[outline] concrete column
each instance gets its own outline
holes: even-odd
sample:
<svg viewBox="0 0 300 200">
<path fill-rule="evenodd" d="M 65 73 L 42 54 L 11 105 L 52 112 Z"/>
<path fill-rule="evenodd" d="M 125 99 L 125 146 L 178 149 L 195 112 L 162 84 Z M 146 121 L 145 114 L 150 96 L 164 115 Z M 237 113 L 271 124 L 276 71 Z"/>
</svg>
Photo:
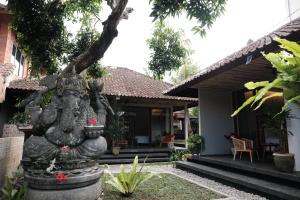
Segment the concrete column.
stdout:
<svg viewBox="0 0 300 200">
<path fill-rule="evenodd" d="M 201 126 L 201 110 L 199 109 L 201 109 L 200 94 L 200 88 L 198 88 L 198 123 L 199 135 L 202 135 Z"/>
<path fill-rule="evenodd" d="M 171 135 L 174 135 L 174 128 L 173 123 L 174 125 L 173 112 L 173 105 L 170 109 L 170 123 Z"/>
<path fill-rule="evenodd" d="M 291 111 L 291 115 L 296 117 L 297 118 L 292 118 L 287 120 L 287 126 L 288 132 L 290 132 L 293 134 L 288 134 L 288 140 L 289 148 L 289 152 L 294 154 L 295 156 L 295 166 L 294 171 L 300 171 L 300 117 L 300 110 L 296 105 L 292 104 L 290 104 L 289 108 Z"/>
<path fill-rule="evenodd" d="M 187 143 L 188 137 L 188 128 L 189 118 L 189 114 L 187 106 L 187 104 L 185 104 L 184 109 L 184 125 L 185 137 L 186 149 L 188 145 Z"/>
</svg>

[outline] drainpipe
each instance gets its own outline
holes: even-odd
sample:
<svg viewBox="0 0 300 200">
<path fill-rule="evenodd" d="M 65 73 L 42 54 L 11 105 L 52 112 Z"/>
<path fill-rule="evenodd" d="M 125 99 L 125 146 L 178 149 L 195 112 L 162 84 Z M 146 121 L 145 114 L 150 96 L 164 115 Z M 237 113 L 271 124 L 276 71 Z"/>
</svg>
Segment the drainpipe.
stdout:
<svg viewBox="0 0 300 200">
<path fill-rule="evenodd" d="M 290 0 L 287 0 L 288 14 L 289 20 L 291 23 L 292 20 L 291 13 Z"/>
<path fill-rule="evenodd" d="M 188 138 L 188 131 L 189 115 L 187 105 L 188 104 L 185 104 L 184 109 L 184 123 L 185 139 L 186 149 L 188 146 L 187 142 Z"/>
</svg>

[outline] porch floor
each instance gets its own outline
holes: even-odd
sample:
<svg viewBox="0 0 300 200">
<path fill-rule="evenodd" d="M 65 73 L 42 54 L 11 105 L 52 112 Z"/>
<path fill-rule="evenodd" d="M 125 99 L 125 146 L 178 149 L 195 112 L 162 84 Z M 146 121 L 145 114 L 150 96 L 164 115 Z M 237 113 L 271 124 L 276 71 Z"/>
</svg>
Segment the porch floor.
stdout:
<svg viewBox="0 0 300 200">
<path fill-rule="evenodd" d="M 233 156 L 229 155 L 226 155 L 222 156 L 194 156 L 193 159 L 196 162 L 200 162 L 209 163 L 213 165 L 220 165 L 228 168 L 229 167 L 237 170 L 241 170 L 242 169 L 249 172 L 254 172 L 258 174 L 265 175 L 273 176 L 275 178 L 280 178 L 295 181 L 300 183 L 300 172 L 290 172 L 292 173 L 285 172 L 281 172 L 276 169 L 272 161 L 268 161 L 254 160 L 252 164 L 249 158 L 245 155 L 244 154 L 241 160 L 238 156 L 237 156 L 236 160 L 233 160 Z"/>
<path fill-rule="evenodd" d="M 275 199 L 300 200 L 300 172 L 286 173 L 277 171 L 271 162 L 266 163 L 257 161 L 252 164 L 246 156 L 241 160 L 238 159 L 234 161 L 232 156 L 194 156 L 186 161 L 180 161 L 176 162 L 176 167 L 183 170 L 192 172 L 192 173 L 211 178 L 223 183 L 233 186 L 246 191 L 254 192 L 270 199 Z"/>
</svg>

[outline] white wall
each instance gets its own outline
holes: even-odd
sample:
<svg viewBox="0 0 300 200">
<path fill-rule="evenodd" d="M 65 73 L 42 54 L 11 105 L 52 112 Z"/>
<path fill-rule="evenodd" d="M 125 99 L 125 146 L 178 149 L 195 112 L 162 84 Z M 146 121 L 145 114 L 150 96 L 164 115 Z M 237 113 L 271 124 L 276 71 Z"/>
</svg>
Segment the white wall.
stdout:
<svg viewBox="0 0 300 200">
<path fill-rule="evenodd" d="M 201 153 L 201 155 L 216 155 L 231 154 L 231 143 L 224 136 L 234 131 L 234 125 L 233 120 L 230 116 L 232 112 L 232 97 L 231 92 L 220 90 L 202 90 L 198 89 L 199 105 L 200 108 L 199 113 L 199 119 L 200 121 L 199 126 L 199 130 L 200 134 L 204 137 L 205 143 L 205 147 Z"/>
<path fill-rule="evenodd" d="M 295 166 L 294 170 L 296 171 L 300 171 L 300 118 L 299 120 L 300 114 L 300 109 L 299 109 L 293 104 L 292 103 L 289 107 L 291 110 L 291 114 L 292 116 L 296 116 L 296 118 L 288 119 L 287 121 L 287 125 L 288 131 L 289 131 L 293 134 L 289 134 L 288 137 L 289 148 L 289 152 L 295 154 Z"/>
</svg>

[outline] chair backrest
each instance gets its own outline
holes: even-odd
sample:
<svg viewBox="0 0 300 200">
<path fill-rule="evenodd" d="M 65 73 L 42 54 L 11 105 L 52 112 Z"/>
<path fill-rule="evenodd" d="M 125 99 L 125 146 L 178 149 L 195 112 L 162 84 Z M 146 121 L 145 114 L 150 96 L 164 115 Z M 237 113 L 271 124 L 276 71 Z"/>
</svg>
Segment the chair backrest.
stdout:
<svg viewBox="0 0 300 200">
<path fill-rule="evenodd" d="M 162 143 L 170 143 L 174 142 L 175 136 L 173 135 L 165 135 L 167 136 L 163 136 L 162 139 Z"/>
<path fill-rule="evenodd" d="M 245 140 L 244 142 L 242 139 L 238 139 L 232 136 L 231 138 L 233 143 L 233 147 L 234 145 L 235 150 L 245 150 L 246 148 Z"/>
</svg>

